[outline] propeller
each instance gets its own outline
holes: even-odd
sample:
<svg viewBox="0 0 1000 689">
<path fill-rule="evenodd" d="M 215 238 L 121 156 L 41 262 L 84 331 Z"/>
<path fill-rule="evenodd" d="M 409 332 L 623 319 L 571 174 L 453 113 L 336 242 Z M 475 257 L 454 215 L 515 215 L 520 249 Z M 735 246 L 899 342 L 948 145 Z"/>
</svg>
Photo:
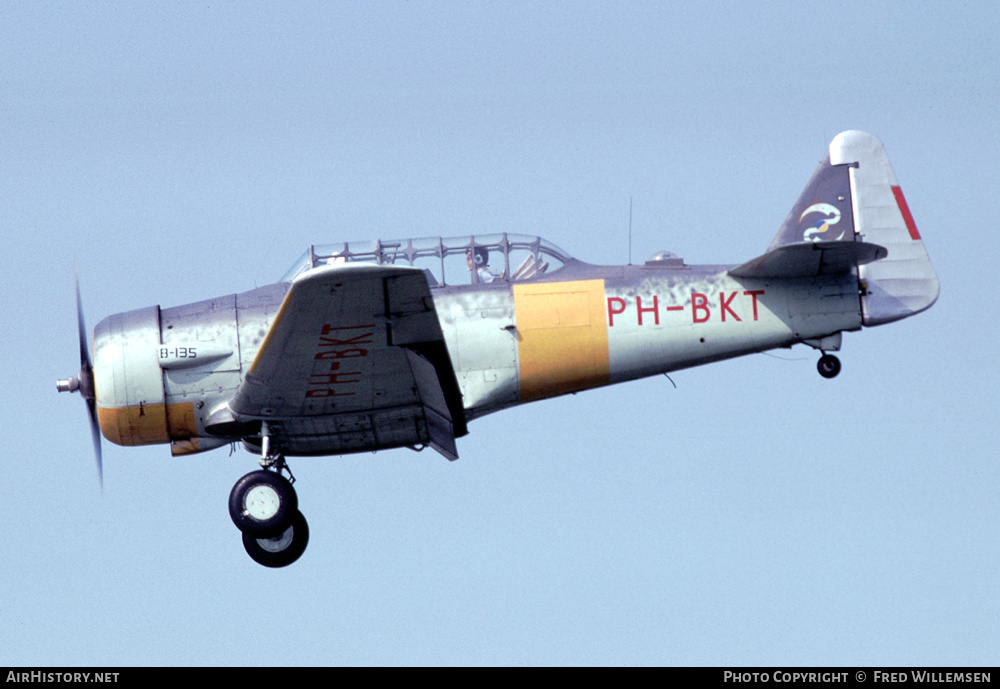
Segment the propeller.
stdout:
<svg viewBox="0 0 1000 689">
<path fill-rule="evenodd" d="M 78 331 L 81 368 L 77 377 L 57 380 L 57 391 L 62 392 L 80 392 L 87 404 L 100 485 L 103 491 L 103 475 L 101 441 L 101 434 L 97 415 L 93 369 L 87 342 L 87 336 L 80 293 L 78 276 L 75 277 L 78 323 Z"/>
</svg>

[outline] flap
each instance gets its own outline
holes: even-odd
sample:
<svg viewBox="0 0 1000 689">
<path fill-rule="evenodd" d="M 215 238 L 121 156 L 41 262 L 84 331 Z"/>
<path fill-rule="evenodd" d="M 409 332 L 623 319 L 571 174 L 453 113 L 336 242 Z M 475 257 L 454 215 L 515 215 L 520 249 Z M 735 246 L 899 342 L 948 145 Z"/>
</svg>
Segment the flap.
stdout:
<svg viewBox="0 0 1000 689">
<path fill-rule="evenodd" d="M 731 276 L 749 278 L 808 278 L 848 272 L 854 267 L 887 257 L 887 251 L 884 247 L 866 242 L 834 241 L 808 241 L 798 243 L 781 245 L 756 258 L 728 271 Z"/>
</svg>

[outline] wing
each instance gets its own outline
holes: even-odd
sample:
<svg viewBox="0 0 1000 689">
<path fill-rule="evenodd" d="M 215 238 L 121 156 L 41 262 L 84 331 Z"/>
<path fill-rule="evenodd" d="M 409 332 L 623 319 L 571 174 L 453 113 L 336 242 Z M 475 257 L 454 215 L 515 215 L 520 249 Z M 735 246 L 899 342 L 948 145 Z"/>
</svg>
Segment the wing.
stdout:
<svg viewBox="0 0 1000 689">
<path fill-rule="evenodd" d="M 887 257 L 887 250 L 879 245 L 854 241 L 816 241 L 781 245 L 756 258 L 728 271 L 732 276 L 750 278 L 804 278 L 848 272 L 854 267 Z"/>
<path fill-rule="evenodd" d="M 450 459 L 457 459 L 456 437 L 467 433 L 461 397 L 424 271 L 411 267 L 351 263 L 317 268 L 294 280 L 243 381 L 229 405 L 236 427 L 266 419 L 272 440 L 287 454 L 334 454 L 422 444 L 430 445 Z"/>
</svg>

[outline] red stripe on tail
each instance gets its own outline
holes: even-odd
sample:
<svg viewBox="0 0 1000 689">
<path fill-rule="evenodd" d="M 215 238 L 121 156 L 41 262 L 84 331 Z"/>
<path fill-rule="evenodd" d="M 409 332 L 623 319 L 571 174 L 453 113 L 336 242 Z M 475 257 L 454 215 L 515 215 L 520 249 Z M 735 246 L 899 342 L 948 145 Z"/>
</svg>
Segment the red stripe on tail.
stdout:
<svg viewBox="0 0 1000 689">
<path fill-rule="evenodd" d="M 901 189 L 899 186 L 892 186 L 891 188 L 902 215 L 910 236 L 914 240 L 919 240 L 921 238 L 916 226 Z"/>
</svg>

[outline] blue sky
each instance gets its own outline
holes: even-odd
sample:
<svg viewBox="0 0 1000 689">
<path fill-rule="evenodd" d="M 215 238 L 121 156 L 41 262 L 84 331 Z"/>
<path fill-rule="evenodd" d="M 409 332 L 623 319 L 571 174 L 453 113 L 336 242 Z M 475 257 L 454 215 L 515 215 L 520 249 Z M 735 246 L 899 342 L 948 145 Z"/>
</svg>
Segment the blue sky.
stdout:
<svg viewBox="0 0 1000 689">
<path fill-rule="evenodd" d="M 0 548 L 0 665 L 504 664 L 845 665 L 994 665 L 1000 633 L 998 464 L 995 257 L 1000 253 L 989 204 L 997 197 L 1000 150 L 1000 12 L 994 3 L 225 3 L 0 3 L 0 236 L 4 236 L 0 496 L 7 534 Z M 814 351 L 798 348 L 721 363 L 662 377 L 529 405 L 474 421 L 456 463 L 409 450 L 293 461 L 300 503 L 312 529 L 309 549 L 295 566 L 272 572 L 249 561 L 225 508 L 231 484 L 255 466 L 252 454 L 227 449 L 175 460 L 166 446 L 104 449 L 105 489 L 98 488 L 84 404 L 53 385 L 78 369 L 73 276 L 77 265 L 89 327 L 109 314 L 155 304 L 169 307 L 274 282 L 310 243 L 477 232 L 537 233 L 586 262 L 626 263 L 631 198 L 634 261 L 666 248 L 694 263 L 742 263 L 765 249 L 836 132 L 857 128 L 882 137 L 942 284 L 941 300 L 929 311 L 908 321 L 845 335 L 842 375 L 830 382 L 816 375 Z"/>
</svg>

